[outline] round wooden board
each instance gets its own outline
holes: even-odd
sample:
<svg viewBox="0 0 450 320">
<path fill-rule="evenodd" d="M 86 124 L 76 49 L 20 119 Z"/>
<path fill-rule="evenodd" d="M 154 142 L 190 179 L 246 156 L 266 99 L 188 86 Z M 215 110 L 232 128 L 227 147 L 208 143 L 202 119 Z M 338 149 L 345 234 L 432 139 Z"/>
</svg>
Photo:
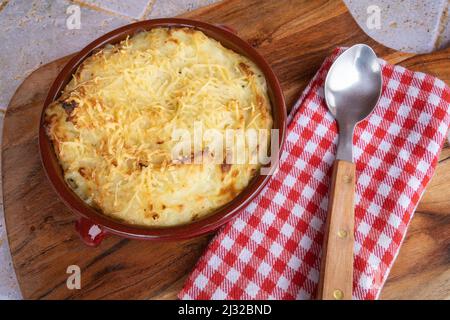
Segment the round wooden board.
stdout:
<svg viewBox="0 0 450 320">
<path fill-rule="evenodd" d="M 16 273 L 24 298 L 31 299 L 115 298 L 130 299 L 152 299 L 175 298 L 183 282 L 212 236 L 205 236 L 187 241 L 156 243 L 124 239 L 113 236 L 109 237 L 97 248 L 86 247 L 79 239 L 73 227 L 75 217 L 56 196 L 45 176 L 38 156 L 37 133 L 40 113 L 48 88 L 69 57 L 66 57 L 39 68 L 26 79 L 12 98 L 5 117 L 2 151 L 2 172 L 5 215 L 9 241 Z M 363 42 L 373 46 L 378 55 L 393 63 L 398 63 L 406 67 L 435 75 L 450 83 L 450 50 L 422 56 L 397 53 L 374 42 L 359 29 L 341 1 L 249 1 L 230 0 L 191 12 L 183 16 L 215 23 L 223 23 L 239 31 L 239 35 L 257 47 L 273 67 L 279 78 L 290 107 L 333 47 Z M 437 172 L 418 208 L 397 261 L 383 290 L 382 298 L 450 298 L 450 258 L 448 249 L 450 245 L 450 149 L 447 145 L 442 153 Z M 66 269 L 71 265 L 78 265 L 82 270 L 81 290 L 68 290 Z"/>
</svg>

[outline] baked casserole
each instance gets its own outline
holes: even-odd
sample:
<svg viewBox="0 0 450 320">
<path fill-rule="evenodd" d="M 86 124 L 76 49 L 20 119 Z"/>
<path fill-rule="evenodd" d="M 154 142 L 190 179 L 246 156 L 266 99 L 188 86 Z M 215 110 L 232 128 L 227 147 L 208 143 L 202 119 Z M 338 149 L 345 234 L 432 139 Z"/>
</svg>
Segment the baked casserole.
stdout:
<svg viewBox="0 0 450 320">
<path fill-rule="evenodd" d="M 194 135 L 199 123 L 203 130 L 213 129 L 226 135 L 226 131 L 232 129 L 244 132 L 253 129 L 270 131 L 272 124 L 271 107 L 264 76 L 257 66 L 246 57 L 222 46 L 219 42 L 192 28 L 164 28 L 160 27 L 134 35 L 115 45 L 109 45 L 87 58 L 78 68 L 58 99 L 45 110 L 46 130 L 63 171 L 65 181 L 82 200 L 104 214 L 128 223 L 146 226 L 171 226 L 187 223 L 210 213 L 234 199 L 249 183 L 262 164 L 250 161 L 250 155 L 255 154 L 262 145 L 245 145 L 245 161 L 237 163 L 225 159 L 235 159 L 241 151 L 223 148 L 224 159 L 219 163 L 213 158 L 217 140 L 207 138 L 190 140 L 193 152 L 187 157 L 173 158 L 173 151 L 179 142 L 174 136 L 174 130 L 182 129 Z M 267 134 L 262 144 L 269 145 L 271 136 Z M 201 155 L 202 161 L 195 161 Z"/>
</svg>

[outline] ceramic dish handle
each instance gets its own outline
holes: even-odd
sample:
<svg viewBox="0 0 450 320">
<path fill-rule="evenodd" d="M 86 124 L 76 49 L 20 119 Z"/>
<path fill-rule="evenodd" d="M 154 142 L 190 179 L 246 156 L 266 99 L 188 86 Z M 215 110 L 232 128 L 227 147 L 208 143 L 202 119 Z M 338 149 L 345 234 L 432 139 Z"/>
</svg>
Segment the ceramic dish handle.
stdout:
<svg viewBox="0 0 450 320">
<path fill-rule="evenodd" d="M 85 244 L 92 247 L 98 246 L 103 240 L 107 236 L 107 232 L 100 226 L 94 223 L 90 220 L 82 217 L 78 219 L 75 223 L 75 228 L 78 233 Z"/>
</svg>

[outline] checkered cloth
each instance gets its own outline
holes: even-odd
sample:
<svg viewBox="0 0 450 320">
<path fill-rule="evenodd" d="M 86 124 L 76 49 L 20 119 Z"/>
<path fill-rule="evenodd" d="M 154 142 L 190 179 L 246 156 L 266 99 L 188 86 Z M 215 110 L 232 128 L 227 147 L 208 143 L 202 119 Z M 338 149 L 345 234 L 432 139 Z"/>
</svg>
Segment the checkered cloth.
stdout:
<svg viewBox="0 0 450 320">
<path fill-rule="evenodd" d="M 240 214 L 217 234 L 196 266 L 179 295 L 180 299 L 309 299 L 314 297 L 318 283 L 324 224 L 327 212 L 328 193 L 337 140 L 337 127 L 324 102 L 323 85 L 328 69 L 343 49 L 337 50 L 327 59 L 306 89 L 291 114 L 285 147 L 282 153 L 280 168 L 257 198 Z M 354 159 L 356 163 L 357 178 L 355 202 L 355 227 L 353 299 L 376 299 L 396 257 L 414 211 L 434 171 L 450 122 L 450 89 L 440 80 L 426 74 L 409 71 L 402 67 L 390 65 L 381 60 L 383 77 L 383 94 L 373 113 L 356 127 L 354 139 Z"/>
</svg>

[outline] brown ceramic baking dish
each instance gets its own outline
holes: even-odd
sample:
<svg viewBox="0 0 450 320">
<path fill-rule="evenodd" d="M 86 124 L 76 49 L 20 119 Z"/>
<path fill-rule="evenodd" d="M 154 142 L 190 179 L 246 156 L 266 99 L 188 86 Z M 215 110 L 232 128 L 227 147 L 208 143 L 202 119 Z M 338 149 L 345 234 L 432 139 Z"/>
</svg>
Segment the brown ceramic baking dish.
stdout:
<svg viewBox="0 0 450 320">
<path fill-rule="evenodd" d="M 88 45 L 71 59 L 56 78 L 49 91 L 43 107 L 39 132 L 39 145 L 42 163 L 46 173 L 57 194 L 70 209 L 79 216 L 75 226 L 81 237 L 88 245 L 98 245 L 106 234 L 110 233 L 125 237 L 149 240 L 172 240 L 189 238 L 213 231 L 224 224 L 243 209 L 261 190 L 271 176 L 258 174 L 250 181 L 248 186 L 232 201 L 203 218 L 188 224 L 171 227 L 144 227 L 120 222 L 100 213 L 83 202 L 68 186 L 63 178 L 62 172 L 51 143 L 45 131 L 43 117 L 46 107 L 57 98 L 62 90 L 70 80 L 73 74 L 81 63 L 96 50 L 108 44 L 116 44 L 130 35 L 157 27 L 190 27 L 200 30 L 208 36 L 220 42 L 226 47 L 251 59 L 264 73 L 268 86 L 269 97 L 271 101 L 274 129 L 279 129 L 279 139 L 280 151 L 284 141 L 286 122 L 286 109 L 282 91 L 278 81 L 272 69 L 260 54 L 245 41 L 238 37 L 230 28 L 187 19 L 168 18 L 143 21 L 131 24 L 112 31 L 102 36 Z M 272 163 L 272 169 L 277 165 Z"/>
</svg>

